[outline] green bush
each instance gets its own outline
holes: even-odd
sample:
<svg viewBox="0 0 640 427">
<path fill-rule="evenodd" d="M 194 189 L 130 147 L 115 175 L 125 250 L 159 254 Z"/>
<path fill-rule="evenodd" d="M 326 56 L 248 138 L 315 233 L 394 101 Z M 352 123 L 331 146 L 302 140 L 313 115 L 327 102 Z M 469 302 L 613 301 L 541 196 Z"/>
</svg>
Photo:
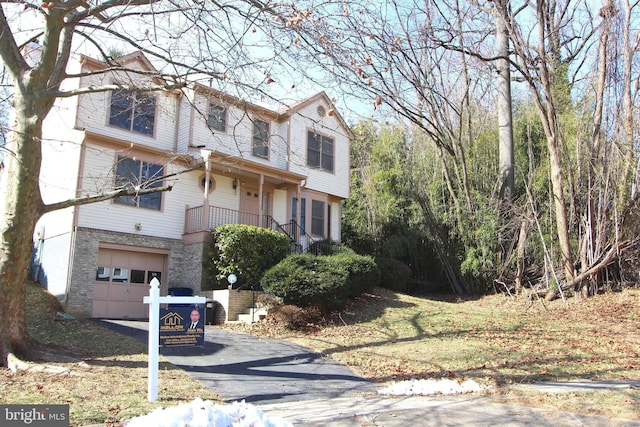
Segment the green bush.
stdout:
<svg viewBox="0 0 640 427">
<path fill-rule="evenodd" d="M 291 255 L 278 264 L 267 271 L 262 279 L 261 284 L 264 291 L 281 299 L 286 304 L 291 304 L 302 307 L 315 305 L 325 310 L 336 310 L 342 308 L 350 297 L 356 296 L 371 289 L 379 283 L 379 273 L 375 264 L 371 258 L 350 253 L 342 253 L 334 256 L 316 256 L 308 254 Z"/>
<path fill-rule="evenodd" d="M 238 224 L 231 224 L 218 227 L 212 231 L 212 241 L 210 253 L 211 269 L 214 279 L 218 281 L 224 281 L 231 272 L 237 276 L 240 284 L 247 284 L 251 285 L 258 284 L 264 272 L 278 263 L 288 255 L 290 250 L 288 238 L 284 234 L 260 227 Z"/>
<path fill-rule="evenodd" d="M 380 286 L 398 292 L 407 292 L 409 282 L 412 276 L 412 272 L 409 266 L 402 262 L 391 258 L 381 258 L 383 257 L 375 259 L 381 274 Z"/>
<path fill-rule="evenodd" d="M 380 281 L 380 272 L 374 260 L 368 256 L 358 255 L 352 252 L 341 252 L 334 256 L 348 271 L 348 293 L 349 297 L 355 297 L 367 292 L 370 292 L 374 287 L 379 285 Z"/>
</svg>

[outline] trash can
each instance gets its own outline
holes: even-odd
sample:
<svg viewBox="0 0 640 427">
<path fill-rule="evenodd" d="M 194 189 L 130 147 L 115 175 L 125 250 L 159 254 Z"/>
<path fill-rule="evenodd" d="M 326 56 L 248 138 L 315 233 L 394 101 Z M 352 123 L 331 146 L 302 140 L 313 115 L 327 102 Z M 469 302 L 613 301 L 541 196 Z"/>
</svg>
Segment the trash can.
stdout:
<svg viewBox="0 0 640 427">
<path fill-rule="evenodd" d="M 172 287 L 168 289 L 168 294 L 171 296 L 193 296 L 193 291 L 191 288 L 181 287 Z M 168 304 L 169 308 L 178 307 L 187 307 L 191 304 Z"/>
<path fill-rule="evenodd" d="M 208 299 L 207 301 L 206 299 L 206 324 L 211 325 L 215 324 L 215 316 L 217 303 L 213 300 L 212 299 Z"/>
</svg>

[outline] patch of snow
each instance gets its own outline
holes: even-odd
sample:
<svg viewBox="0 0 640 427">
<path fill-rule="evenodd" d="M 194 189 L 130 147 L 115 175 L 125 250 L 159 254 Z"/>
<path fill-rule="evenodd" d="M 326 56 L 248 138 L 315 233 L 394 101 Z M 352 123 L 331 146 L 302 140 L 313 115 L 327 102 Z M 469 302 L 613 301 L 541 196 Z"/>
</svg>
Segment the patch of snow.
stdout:
<svg viewBox="0 0 640 427">
<path fill-rule="evenodd" d="M 180 404 L 176 406 L 156 409 L 145 415 L 133 418 L 127 423 L 126 427 L 218 427 L 294 427 L 291 423 L 283 419 L 275 417 L 269 417 L 261 410 L 250 404 L 243 402 L 237 402 L 227 405 L 213 404 L 210 400 L 204 401 L 197 397 L 192 402 Z"/>
<path fill-rule="evenodd" d="M 483 390 L 487 388 L 472 380 L 461 381 L 446 379 L 422 379 L 420 380 L 409 380 L 394 383 L 378 391 L 378 394 L 385 395 L 424 395 L 447 394 L 457 394 L 474 392 Z"/>
</svg>

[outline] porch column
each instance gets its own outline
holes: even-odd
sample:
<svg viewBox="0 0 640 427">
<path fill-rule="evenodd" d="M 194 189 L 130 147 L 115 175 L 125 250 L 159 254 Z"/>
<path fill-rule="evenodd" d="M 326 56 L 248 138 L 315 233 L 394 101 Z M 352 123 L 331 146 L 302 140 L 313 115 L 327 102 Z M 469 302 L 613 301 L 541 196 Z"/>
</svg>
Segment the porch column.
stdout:
<svg viewBox="0 0 640 427">
<path fill-rule="evenodd" d="M 202 230 L 209 231 L 209 219 L 210 215 L 209 200 L 210 178 L 210 156 L 211 152 L 202 148 L 201 153 L 204 161 L 205 169 L 204 195 L 203 200 L 202 228 Z"/>
<path fill-rule="evenodd" d="M 259 187 L 258 192 L 259 190 L 258 197 L 259 201 L 258 208 L 259 218 L 259 222 L 258 226 L 263 227 L 265 226 L 264 214 L 263 191 L 264 179 L 264 175 L 260 173 L 259 178 Z"/>
<path fill-rule="evenodd" d="M 295 219 L 296 223 L 299 227 L 302 225 L 300 224 L 301 216 L 302 203 L 301 194 L 301 188 L 300 184 L 296 184 L 296 197 L 298 201 L 297 204 L 296 218 Z M 299 228 L 296 228 L 296 230 L 299 230 Z"/>
</svg>

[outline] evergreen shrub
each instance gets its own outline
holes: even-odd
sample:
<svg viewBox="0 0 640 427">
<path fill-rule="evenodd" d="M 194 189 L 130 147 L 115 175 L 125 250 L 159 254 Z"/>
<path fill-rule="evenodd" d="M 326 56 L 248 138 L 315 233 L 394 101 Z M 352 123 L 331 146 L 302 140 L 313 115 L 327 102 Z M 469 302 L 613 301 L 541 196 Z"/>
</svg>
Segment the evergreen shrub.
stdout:
<svg viewBox="0 0 640 427">
<path fill-rule="evenodd" d="M 290 250 L 288 237 L 282 233 L 259 227 L 240 224 L 229 224 L 218 227 L 212 231 L 212 241 L 210 253 L 211 270 L 215 280 L 224 282 L 229 274 L 234 273 L 238 278 L 238 284 L 258 285 L 261 277 L 266 270 L 277 264 L 289 254 Z"/>
<path fill-rule="evenodd" d="M 316 306 L 328 311 L 337 310 L 343 307 L 350 297 L 356 296 L 371 289 L 379 283 L 379 273 L 374 261 L 369 257 L 357 255 L 353 253 L 344 252 L 337 255 L 327 256 L 316 256 L 309 254 L 297 254 L 289 256 L 266 272 L 261 281 L 262 288 L 266 292 L 282 300 L 284 304 L 291 304 L 301 307 Z"/>
</svg>

